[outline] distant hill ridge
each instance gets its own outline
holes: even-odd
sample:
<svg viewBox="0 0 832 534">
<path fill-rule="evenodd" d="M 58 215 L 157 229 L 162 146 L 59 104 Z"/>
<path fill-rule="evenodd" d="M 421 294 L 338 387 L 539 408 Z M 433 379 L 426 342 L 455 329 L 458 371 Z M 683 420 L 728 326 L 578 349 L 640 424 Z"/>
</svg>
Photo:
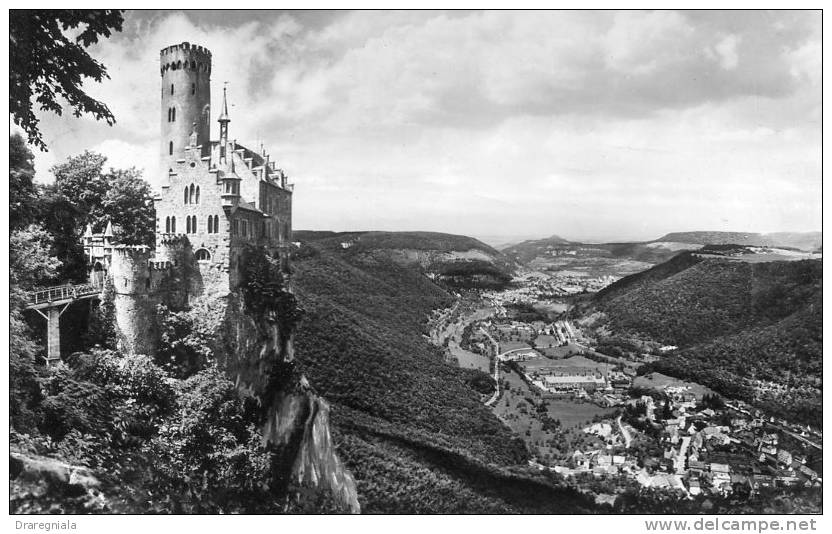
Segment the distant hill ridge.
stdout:
<svg viewBox="0 0 832 534">
<path fill-rule="evenodd" d="M 677 232 L 669 233 L 651 242 L 670 242 L 694 244 L 713 244 L 717 245 L 730 244 L 753 246 L 779 246 L 796 248 L 802 250 L 816 250 L 822 246 L 822 232 L 782 232 L 765 234 L 744 232 L 706 231 L 693 231 L 689 232 Z"/>
<path fill-rule="evenodd" d="M 503 256 L 500 252 L 488 245 L 474 238 L 467 236 L 434 232 L 408 231 L 398 232 L 376 231 L 338 232 L 322 231 L 308 231 L 300 230 L 293 232 L 295 240 L 302 241 L 306 240 L 319 242 L 326 241 L 350 243 L 365 248 L 435 250 L 445 252 L 477 249 L 498 257 Z"/>
</svg>

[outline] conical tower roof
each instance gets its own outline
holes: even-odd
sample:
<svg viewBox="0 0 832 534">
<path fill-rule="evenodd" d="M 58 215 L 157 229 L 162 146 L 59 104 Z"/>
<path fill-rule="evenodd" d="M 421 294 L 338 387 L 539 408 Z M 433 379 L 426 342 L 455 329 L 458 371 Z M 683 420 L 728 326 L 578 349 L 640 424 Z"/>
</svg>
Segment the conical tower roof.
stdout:
<svg viewBox="0 0 832 534">
<path fill-rule="evenodd" d="M 223 87 L 223 101 L 220 115 L 217 122 L 230 122 L 230 118 L 228 114 L 227 100 L 226 95 L 226 87 Z"/>
</svg>

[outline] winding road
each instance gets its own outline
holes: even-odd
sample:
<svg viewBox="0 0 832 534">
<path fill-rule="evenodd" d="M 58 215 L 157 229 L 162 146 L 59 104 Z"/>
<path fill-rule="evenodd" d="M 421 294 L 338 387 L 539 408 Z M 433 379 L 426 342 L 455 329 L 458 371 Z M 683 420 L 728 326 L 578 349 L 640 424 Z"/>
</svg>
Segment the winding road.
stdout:
<svg viewBox="0 0 832 534">
<path fill-rule="evenodd" d="M 622 416 L 619 415 L 617 419 L 617 423 L 620 431 L 625 442 L 625 448 L 629 448 L 632 440 L 629 432 L 622 424 Z"/>
<path fill-rule="evenodd" d="M 494 402 L 496 402 L 500 394 L 499 371 L 499 363 L 505 355 L 515 352 L 532 350 L 528 347 L 514 349 L 500 353 L 499 352 L 499 343 L 485 330 L 479 327 L 479 329 L 491 342 L 495 348 L 494 370 L 495 392 L 489 400 L 485 402 L 485 406 L 492 406 Z"/>
</svg>

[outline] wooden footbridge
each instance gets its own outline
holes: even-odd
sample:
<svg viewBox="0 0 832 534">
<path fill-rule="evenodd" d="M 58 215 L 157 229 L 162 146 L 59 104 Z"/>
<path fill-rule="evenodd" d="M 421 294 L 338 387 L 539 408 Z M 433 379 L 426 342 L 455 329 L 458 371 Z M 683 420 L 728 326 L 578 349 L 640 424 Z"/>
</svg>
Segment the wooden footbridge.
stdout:
<svg viewBox="0 0 832 534">
<path fill-rule="evenodd" d="M 103 281 L 98 283 L 91 283 L 76 285 L 68 284 L 45 288 L 37 288 L 29 292 L 26 297 L 26 309 L 32 309 L 47 320 L 47 364 L 60 360 L 60 317 L 72 303 L 79 300 L 99 298 L 103 288 Z"/>
</svg>

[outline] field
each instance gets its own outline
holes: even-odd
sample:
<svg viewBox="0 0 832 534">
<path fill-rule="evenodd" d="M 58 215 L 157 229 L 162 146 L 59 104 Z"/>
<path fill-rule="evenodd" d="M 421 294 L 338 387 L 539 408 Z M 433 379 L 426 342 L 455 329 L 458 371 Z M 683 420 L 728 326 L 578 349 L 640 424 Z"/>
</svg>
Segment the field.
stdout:
<svg viewBox="0 0 832 534">
<path fill-rule="evenodd" d="M 461 348 L 456 341 L 450 341 L 448 347 L 452 355 L 457 359 L 459 367 L 469 369 L 478 369 L 486 373 L 490 373 L 490 358 L 483 355 L 471 352 Z"/>
<path fill-rule="evenodd" d="M 687 386 L 691 387 L 690 392 L 694 394 L 700 400 L 704 394 L 714 394 L 713 390 L 705 386 L 699 384 L 678 379 L 659 373 L 654 372 L 646 375 L 637 377 L 633 383 L 633 387 L 638 387 L 651 388 L 661 390 L 669 386 L 674 387 L 678 387 Z"/>
<path fill-rule="evenodd" d="M 610 415 L 615 411 L 611 409 L 600 407 L 594 404 L 560 399 L 547 399 L 549 416 L 555 419 L 559 419 L 565 428 L 582 425 L 590 421 L 597 415 Z"/>
<path fill-rule="evenodd" d="M 540 392 L 532 390 L 524 380 L 516 372 L 506 371 L 500 375 L 509 385 L 509 389 L 503 391 L 502 398 L 494 405 L 494 412 L 506 425 L 526 442 L 530 450 L 540 458 L 546 458 L 547 455 L 556 456 L 564 453 L 551 445 L 555 444 L 562 445 L 562 439 L 555 433 L 544 429 L 534 406 L 545 400 L 548 414 L 552 419 L 560 420 L 563 428 L 579 428 L 590 421 L 597 415 L 611 415 L 613 410 L 588 403 L 566 399 L 555 399 L 545 398 Z M 535 403 L 530 405 L 529 400 Z"/>
</svg>

